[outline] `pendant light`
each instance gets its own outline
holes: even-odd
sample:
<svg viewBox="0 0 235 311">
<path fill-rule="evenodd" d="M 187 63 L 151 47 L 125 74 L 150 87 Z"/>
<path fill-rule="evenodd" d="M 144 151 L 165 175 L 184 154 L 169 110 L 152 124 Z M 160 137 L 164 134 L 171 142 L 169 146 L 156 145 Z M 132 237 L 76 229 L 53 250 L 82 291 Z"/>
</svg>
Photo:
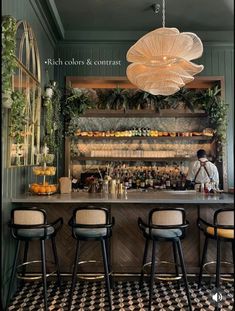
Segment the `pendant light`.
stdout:
<svg viewBox="0 0 235 311">
<path fill-rule="evenodd" d="M 205 66 L 194 64 L 191 60 L 201 57 L 203 50 L 203 46 L 201 40 L 196 34 L 189 32 L 182 32 L 181 34 L 177 28 L 169 28 L 165 27 L 165 0 L 162 0 L 162 27 L 150 32 L 139 39 L 127 52 L 127 61 L 132 62 L 127 68 L 127 76 L 130 82 L 142 90 L 150 93 L 154 95 L 170 95 L 175 93 L 186 84 L 194 80 L 194 75 L 202 71 Z"/>
</svg>

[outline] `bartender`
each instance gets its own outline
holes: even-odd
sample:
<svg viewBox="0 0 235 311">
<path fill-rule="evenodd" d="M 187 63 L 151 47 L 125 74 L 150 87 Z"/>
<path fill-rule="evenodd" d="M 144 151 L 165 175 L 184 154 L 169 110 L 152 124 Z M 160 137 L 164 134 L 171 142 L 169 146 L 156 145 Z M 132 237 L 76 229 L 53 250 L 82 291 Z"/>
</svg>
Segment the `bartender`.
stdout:
<svg viewBox="0 0 235 311">
<path fill-rule="evenodd" d="M 186 188 L 191 188 L 195 185 L 193 184 L 198 184 L 205 185 L 211 182 L 214 182 L 217 186 L 219 183 L 219 176 L 217 167 L 211 162 L 207 159 L 206 151 L 203 149 L 201 149 L 197 151 L 197 156 L 198 160 L 195 161 L 190 164 L 188 173 L 186 179 Z"/>
</svg>

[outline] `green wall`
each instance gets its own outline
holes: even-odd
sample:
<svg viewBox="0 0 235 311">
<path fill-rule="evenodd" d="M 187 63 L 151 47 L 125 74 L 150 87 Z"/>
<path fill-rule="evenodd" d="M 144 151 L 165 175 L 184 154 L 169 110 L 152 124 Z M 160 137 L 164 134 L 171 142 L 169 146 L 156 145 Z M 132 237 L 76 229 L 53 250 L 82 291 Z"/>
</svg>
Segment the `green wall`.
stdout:
<svg viewBox="0 0 235 311">
<path fill-rule="evenodd" d="M 122 34 L 123 40 L 117 39 L 119 35 L 109 35 L 109 40 L 95 40 L 96 34 L 88 38 L 87 34 L 78 42 L 65 41 L 56 43 L 56 37 L 48 19 L 45 15 L 41 6 L 42 1 L 30 0 L 2 0 L 2 15 L 11 15 L 18 19 L 25 19 L 30 23 L 36 35 L 41 58 L 42 74 L 42 87 L 44 86 L 45 80 L 45 62 L 48 58 L 55 59 L 60 57 L 62 61 L 74 58 L 85 62 L 89 58 L 93 60 L 121 60 L 121 66 L 98 66 L 92 65 L 68 66 L 47 66 L 49 73 L 51 79 L 55 77 L 63 88 L 66 76 L 125 76 L 125 72 L 127 64 L 125 57 L 128 48 L 133 44 L 136 39 L 130 32 Z M 1 282 L 2 288 L 2 300 L 5 301 L 10 271 L 14 254 L 14 241 L 10 238 L 7 223 L 8 222 L 11 208 L 10 198 L 27 190 L 27 186 L 33 179 L 32 171 L 31 167 L 11 168 L 6 168 L 7 146 L 7 114 L 4 110 L 2 122 L 2 226 L 3 230 L 2 239 L 2 278 Z M 234 164 L 233 160 L 234 156 L 233 145 L 234 121 L 233 117 L 234 113 L 234 59 L 233 55 L 234 51 L 232 44 L 214 43 L 208 43 L 204 42 L 204 53 L 202 58 L 197 62 L 203 64 L 205 68 L 201 75 L 208 76 L 225 76 L 225 85 L 226 101 L 229 105 L 228 120 L 228 173 L 229 187 L 233 187 L 234 173 Z"/>
<path fill-rule="evenodd" d="M 93 41 L 81 42 L 62 42 L 58 44 L 55 53 L 55 61 L 59 58 L 63 63 L 67 60 L 71 60 L 72 58 L 85 62 L 85 65 L 75 65 L 71 66 L 67 65 L 63 65 L 55 66 L 55 79 L 59 81 L 60 85 L 64 85 L 65 77 L 68 76 L 125 76 L 126 68 L 127 64 L 126 59 L 126 53 L 129 48 L 135 41 L 114 41 L 115 37 L 111 39 L 113 40 L 100 42 Z M 233 138 L 234 128 L 234 52 L 233 44 L 226 43 L 204 42 L 204 52 L 202 58 L 196 61 L 200 64 L 203 64 L 205 68 L 201 74 L 201 76 L 224 76 L 225 80 L 225 99 L 229 106 L 228 117 L 227 153 L 228 167 L 228 181 L 229 187 L 234 187 L 234 148 L 233 150 L 234 142 Z M 121 60 L 121 66 L 106 66 L 86 65 L 86 59 L 97 60 Z"/>
<path fill-rule="evenodd" d="M 9 277 L 14 256 L 14 249 L 15 241 L 9 236 L 10 232 L 7 225 L 10 215 L 11 205 L 10 201 L 12 197 L 19 193 L 25 192 L 27 189 L 27 185 L 33 180 L 32 167 L 10 168 L 6 167 L 7 153 L 7 111 L 4 109 L 2 116 L 2 261 L 2 267 L 1 271 L 2 275 L 1 283 L 2 289 L 2 300 L 5 305 L 5 301 L 7 292 Z M 23 19 L 28 21 L 33 29 L 37 39 L 41 61 L 48 57 L 53 57 L 54 53 L 54 44 L 52 36 L 49 35 L 50 31 L 47 31 L 44 18 L 35 5 L 35 1 L 23 0 L 6 0 L 2 2 L 2 15 L 11 15 L 18 19 Z M 42 89 L 44 86 L 45 80 L 45 67 L 43 61 L 41 65 L 42 77 Z M 53 68 L 49 68 L 49 75 L 53 80 L 54 72 Z"/>
</svg>

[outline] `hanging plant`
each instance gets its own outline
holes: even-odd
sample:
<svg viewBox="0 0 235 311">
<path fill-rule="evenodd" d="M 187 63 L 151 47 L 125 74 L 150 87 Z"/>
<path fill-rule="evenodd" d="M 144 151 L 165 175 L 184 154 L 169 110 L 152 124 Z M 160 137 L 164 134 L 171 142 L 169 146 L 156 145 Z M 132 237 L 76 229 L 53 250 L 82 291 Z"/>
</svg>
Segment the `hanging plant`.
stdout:
<svg viewBox="0 0 235 311">
<path fill-rule="evenodd" d="M 60 149 L 62 141 L 62 133 L 63 129 L 61 117 L 61 93 L 55 81 L 50 81 L 47 85 L 45 89 L 44 101 L 45 113 L 45 131 L 44 135 L 43 144 L 47 145 L 51 153 L 56 153 Z"/>
<path fill-rule="evenodd" d="M 12 77 L 14 73 L 16 66 L 15 54 L 16 44 L 16 21 L 14 17 L 10 16 L 5 16 L 2 21 L 2 99 L 3 107 L 7 108 L 11 108 L 12 102 Z"/>
<path fill-rule="evenodd" d="M 24 136 L 28 133 L 25 133 L 25 127 L 27 123 L 26 108 L 27 103 L 26 100 L 25 94 L 22 92 L 17 90 L 17 91 L 12 92 L 11 97 L 13 103 L 11 108 L 9 120 L 9 133 L 10 137 L 14 138 L 14 141 L 18 144 L 22 144 L 24 140 Z"/>
</svg>

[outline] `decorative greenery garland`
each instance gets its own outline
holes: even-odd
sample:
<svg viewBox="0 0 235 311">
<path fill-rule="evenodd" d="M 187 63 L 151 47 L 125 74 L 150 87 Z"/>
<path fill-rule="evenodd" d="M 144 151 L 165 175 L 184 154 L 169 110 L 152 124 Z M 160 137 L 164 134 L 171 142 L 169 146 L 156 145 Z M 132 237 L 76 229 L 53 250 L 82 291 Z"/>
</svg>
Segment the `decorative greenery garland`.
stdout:
<svg viewBox="0 0 235 311">
<path fill-rule="evenodd" d="M 16 45 L 16 38 L 15 40 L 16 32 L 16 19 L 11 16 L 4 16 L 2 23 L 2 85 L 3 95 L 2 93 L 3 101 L 3 106 L 6 108 L 10 108 L 12 104 L 12 100 L 11 96 L 12 90 L 12 76 L 16 67 L 15 53 Z"/>
<path fill-rule="evenodd" d="M 97 90 L 98 98 L 94 101 L 88 93 L 95 90 L 87 89 L 71 89 L 70 94 L 67 98 L 63 112 L 66 120 L 69 124 L 67 134 L 72 135 L 76 129 L 76 123 L 74 118 L 78 117 L 84 113 L 88 109 L 96 107 L 99 109 L 118 109 L 123 108 L 124 110 L 128 107 L 130 109 L 146 109 L 146 107 L 152 106 L 158 112 L 162 109 L 177 109 L 182 101 L 185 107 L 194 112 L 196 108 L 205 110 L 209 118 L 211 127 L 215 130 L 215 137 L 220 146 L 218 152 L 221 153 L 222 145 L 226 141 L 227 119 L 227 111 L 228 105 L 221 99 L 220 90 L 217 85 L 213 88 L 199 91 L 183 88 L 178 92 L 170 96 L 155 96 L 143 91 L 138 90 L 133 93 L 133 90 L 123 90 L 118 88 L 104 91 Z"/>
</svg>

